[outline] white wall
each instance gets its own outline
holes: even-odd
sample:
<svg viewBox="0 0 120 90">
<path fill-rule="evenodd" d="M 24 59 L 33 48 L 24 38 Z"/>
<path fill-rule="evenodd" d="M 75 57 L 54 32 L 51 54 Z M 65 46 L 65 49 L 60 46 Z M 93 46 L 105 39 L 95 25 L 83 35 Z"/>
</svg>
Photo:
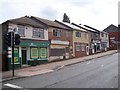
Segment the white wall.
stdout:
<svg viewBox="0 0 120 90">
<path fill-rule="evenodd" d="M 23 38 L 35 39 L 42 40 L 48 40 L 48 30 L 45 29 L 44 32 L 44 39 L 38 38 L 34 38 L 32 37 L 32 33 L 33 27 L 31 26 L 26 25 L 25 28 L 25 37 L 20 37 Z M 16 24 L 14 24 L 10 23 L 8 27 L 9 28 L 11 28 L 13 30 L 15 27 L 17 31 L 18 28 Z M 9 30 L 10 32 L 10 29 Z M 17 32 L 16 31 L 16 33 L 17 33 Z"/>
</svg>

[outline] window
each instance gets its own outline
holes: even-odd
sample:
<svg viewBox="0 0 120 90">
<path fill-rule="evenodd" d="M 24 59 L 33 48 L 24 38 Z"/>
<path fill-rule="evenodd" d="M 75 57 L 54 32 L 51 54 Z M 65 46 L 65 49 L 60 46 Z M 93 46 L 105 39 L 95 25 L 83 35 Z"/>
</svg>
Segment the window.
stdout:
<svg viewBox="0 0 120 90">
<path fill-rule="evenodd" d="M 95 34 L 95 37 L 99 37 L 99 35 L 97 34 Z"/>
<path fill-rule="evenodd" d="M 25 36 L 25 27 L 26 26 L 18 25 L 18 32 L 17 33 L 21 36 Z"/>
<path fill-rule="evenodd" d="M 70 31 L 66 31 L 66 37 L 70 37 L 71 36 L 71 32 Z"/>
<path fill-rule="evenodd" d="M 84 51 L 85 51 L 85 45 L 83 43 L 81 46 L 81 50 Z"/>
<path fill-rule="evenodd" d="M 31 48 L 31 58 L 38 58 L 38 48 Z"/>
<path fill-rule="evenodd" d="M 87 33 L 85 31 L 84 36 L 86 39 L 87 37 Z"/>
<path fill-rule="evenodd" d="M 57 29 L 54 29 L 53 32 L 53 36 L 55 36 L 60 37 L 61 35 L 61 31 Z"/>
<path fill-rule="evenodd" d="M 76 44 L 76 51 L 80 51 L 80 44 Z"/>
<path fill-rule="evenodd" d="M 106 39 L 108 35 L 106 33 Z"/>
<path fill-rule="evenodd" d="M 76 37 L 81 37 L 81 32 L 77 31 L 79 32 L 76 32 Z"/>
<path fill-rule="evenodd" d="M 42 48 L 40 49 L 41 53 L 40 51 L 41 55 L 40 54 L 41 58 L 46 58 L 47 57 L 46 52 L 46 48 Z"/>
<path fill-rule="evenodd" d="M 101 33 L 101 37 L 104 37 L 104 33 Z"/>
<path fill-rule="evenodd" d="M 35 37 L 44 38 L 44 30 L 42 29 L 37 28 L 33 28 L 33 36 Z"/>
</svg>

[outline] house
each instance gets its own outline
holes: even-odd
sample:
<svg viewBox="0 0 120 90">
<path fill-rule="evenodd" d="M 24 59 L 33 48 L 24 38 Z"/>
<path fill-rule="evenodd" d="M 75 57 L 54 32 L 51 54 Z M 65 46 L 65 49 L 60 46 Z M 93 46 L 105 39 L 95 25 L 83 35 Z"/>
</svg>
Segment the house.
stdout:
<svg viewBox="0 0 120 90">
<path fill-rule="evenodd" d="M 73 47 L 72 40 L 72 30 L 69 28 L 57 23 L 53 21 L 37 17 L 31 16 L 31 19 L 41 24 L 42 24 L 48 28 L 46 28 L 48 32 L 48 38 L 50 42 L 49 53 L 49 61 L 53 61 L 63 59 L 67 59 L 72 57 L 72 53 L 73 53 L 72 51 Z"/>
<path fill-rule="evenodd" d="M 73 31 L 73 38 L 72 36 L 73 40 L 73 56 L 79 58 L 77 57 L 82 57 L 88 55 L 89 55 L 89 43 L 88 32 L 85 30 L 74 25 L 70 23 L 62 22 L 56 20 L 54 21 L 60 24 L 68 27 L 72 29 Z"/>
<path fill-rule="evenodd" d="M 106 28 L 102 31 L 104 31 L 108 33 L 109 33 L 109 42 L 110 50 L 112 50 L 117 49 L 117 48 L 120 43 L 120 30 L 118 30 L 118 27 L 112 24 L 110 25 Z"/>
<path fill-rule="evenodd" d="M 34 65 L 36 60 L 36 63 L 40 64 L 40 63 L 48 61 L 49 53 L 49 46 L 48 35 L 48 31 L 42 24 L 38 23 L 31 19 L 27 16 L 18 18 L 14 19 L 8 20 L 6 22 L 2 23 L 3 39 L 3 52 L 8 52 L 8 54 L 12 53 L 11 52 L 11 48 L 6 46 L 5 41 L 5 39 L 4 34 L 8 32 L 14 31 L 15 34 L 19 34 L 21 37 L 21 41 L 20 45 L 15 45 L 14 52 L 14 58 L 15 68 L 19 68 L 24 66 L 27 65 Z M 5 63 L 3 67 L 8 66 L 4 69 L 7 70 L 11 69 L 11 56 L 9 54 L 8 59 L 5 62 L 5 59 L 1 60 Z"/>
<path fill-rule="evenodd" d="M 87 28 L 91 30 L 89 31 L 92 31 L 91 36 L 92 34 L 91 38 L 92 36 L 91 43 L 93 45 L 91 45 L 94 49 L 94 53 L 102 52 L 101 51 L 101 44 L 100 31 L 90 26 L 86 25 L 83 25 Z"/>
<path fill-rule="evenodd" d="M 109 50 L 109 34 L 107 32 L 101 31 L 100 33 L 101 45 L 101 51 L 105 51 Z"/>
<path fill-rule="evenodd" d="M 89 27 L 86 25 L 80 24 L 78 25 L 74 23 L 71 24 L 75 25 L 76 25 L 76 26 L 85 30 L 88 32 L 89 44 L 89 54 L 93 54 L 99 52 L 100 52 L 101 41 L 100 40 L 100 31 L 96 30 L 98 29 L 91 28 L 89 25 Z"/>
</svg>

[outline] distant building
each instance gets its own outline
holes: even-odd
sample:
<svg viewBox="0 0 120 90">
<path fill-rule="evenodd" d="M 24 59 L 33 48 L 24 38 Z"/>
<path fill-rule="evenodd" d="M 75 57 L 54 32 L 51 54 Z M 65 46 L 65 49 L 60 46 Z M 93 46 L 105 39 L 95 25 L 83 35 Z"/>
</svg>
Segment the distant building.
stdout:
<svg viewBox="0 0 120 90">
<path fill-rule="evenodd" d="M 101 51 L 101 42 L 100 35 L 100 31 L 89 26 L 81 24 L 78 25 L 74 23 L 73 24 L 87 31 L 89 36 L 88 35 L 89 41 L 89 54 L 93 54 Z"/>
<path fill-rule="evenodd" d="M 120 30 L 118 30 L 118 27 L 112 24 L 110 25 L 106 28 L 102 31 L 104 31 L 108 33 L 109 33 L 109 44 L 110 50 L 117 49 L 118 47 L 119 44 L 120 46 Z"/>
<path fill-rule="evenodd" d="M 72 29 L 73 33 L 73 38 L 72 36 L 73 40 L 73 56 L 79 58 L 77 57 L 82 57 L 88 55 L 89 55 L 89 41 L 88 32 L 85 30 L 74 25 L 70 23 L 62 22 L 55 20 L 55 22 L 56 22 L 63 25 L 68 27 Z"/>
<path fill-rule="evenodd" d="M 109 50 L 109 33 L 105 32 L 106 31 L 101 31 L 100 33 L 101 45 L 101 51 L 105 51 Z"/>
</svg>

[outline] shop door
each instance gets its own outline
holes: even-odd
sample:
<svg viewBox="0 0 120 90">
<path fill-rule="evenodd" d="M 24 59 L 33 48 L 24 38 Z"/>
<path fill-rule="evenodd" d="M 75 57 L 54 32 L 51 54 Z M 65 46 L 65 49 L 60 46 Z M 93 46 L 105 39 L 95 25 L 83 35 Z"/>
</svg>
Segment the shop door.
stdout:
<svg viewBox="0 0 120 90">
<path fill-rule="evenodd" d="M 22 64 L 26 64 L 27 58 L 27 53 L 26 55 L 27 51 L 26 50 L 22 50 Z"/>
</svg>

